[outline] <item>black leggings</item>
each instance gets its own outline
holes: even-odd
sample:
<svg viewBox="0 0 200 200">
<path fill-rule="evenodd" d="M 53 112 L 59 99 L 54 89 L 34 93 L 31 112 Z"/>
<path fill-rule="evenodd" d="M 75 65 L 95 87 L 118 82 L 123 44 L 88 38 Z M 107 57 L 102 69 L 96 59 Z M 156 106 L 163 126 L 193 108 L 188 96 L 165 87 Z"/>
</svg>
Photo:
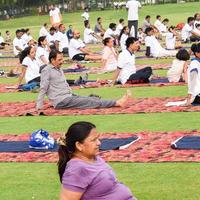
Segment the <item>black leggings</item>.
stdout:
<svg viewBox="0 0 200 200">
<path fill-rule="evenodd" d="M 194 104 L 200 104 L 200 96 L 196 96 L 193 102 L 191 103 Z"/>
<path fill-rule="evenodd" d="M 127 82 L 132 83 L 140 83 L 138 82 L 144 83 L 148 83 L 149 81 L 149 79 L 152 74 L 152 68 L 150 67 L 146 67 L 144 68 L 139 70 L 134 74 L 132 74 L 129 78 Z"/>
</svg>

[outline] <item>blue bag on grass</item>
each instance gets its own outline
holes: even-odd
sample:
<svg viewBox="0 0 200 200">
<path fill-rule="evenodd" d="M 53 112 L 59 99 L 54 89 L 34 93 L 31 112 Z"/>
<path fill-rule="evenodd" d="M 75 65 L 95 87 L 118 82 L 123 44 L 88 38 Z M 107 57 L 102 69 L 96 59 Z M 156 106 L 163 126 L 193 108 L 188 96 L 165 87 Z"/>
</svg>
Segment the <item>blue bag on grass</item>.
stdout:
<svg viewBox="0 0 200 200">
<path fill-rule="evenodd" d="M 40 149 L 53 149 L 55 146 L 55 142 L 53 138 L 48 135 L 50 134 L 46 131 L 41 129 L 39 130 L 38 130 L 32 133 L 32 134 L 29 141 L 29 148 Z"/>
</svg>

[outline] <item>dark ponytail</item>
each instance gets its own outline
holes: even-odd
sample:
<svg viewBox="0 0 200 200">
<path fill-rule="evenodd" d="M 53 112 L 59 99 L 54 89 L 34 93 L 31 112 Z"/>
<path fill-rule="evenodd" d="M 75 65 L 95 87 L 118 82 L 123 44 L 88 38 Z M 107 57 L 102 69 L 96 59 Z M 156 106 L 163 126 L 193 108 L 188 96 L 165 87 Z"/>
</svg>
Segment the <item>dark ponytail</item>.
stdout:
<svg viewBox="0 0 200 200">
<path fill-rule="evenodd" d="M 108 44 L 109 42 L 111 38 L 112 37 L 108 37 L 104 39 L 103 42 L 104 46 L 107 46 L 107 42 Z"/>
<path fill-rule="evenodd" d="M 97 127 L 93 124 L 89 122 L 88 122 L 80 121 L 82 122 L 77 122 L 71 125 L 68 130 L 66 134 L 65 133 L 65 138 L 62 139 L 62 142 L 60 142 L 60 145 L 58 150 L 59 160 L 57 164 L 58 166 L 58 171 L 60 179 L 61 184 L 62 183 L 62 179 L 67 163 L 73 156 L 76 150 L 76 142 L 78 142 L 83 143 L 84 141 L 89 135 L 92 129 L 96 128 Z"/>
<path fill-rule="evenodd" d="M 38 38 L 38 46 L 42 46 L 42 42 L 46 39 L 46 36 L 42 36 Z"/>
<path fill-rule="evenodd" d="M 20 63 L 22 64 L 23 61 L 25 57 L 29 55 L 31 50 L 31 49 L 34 47 L 31 46 L 27 47 L 20 53 L 19 58 Z"/>
</svg>

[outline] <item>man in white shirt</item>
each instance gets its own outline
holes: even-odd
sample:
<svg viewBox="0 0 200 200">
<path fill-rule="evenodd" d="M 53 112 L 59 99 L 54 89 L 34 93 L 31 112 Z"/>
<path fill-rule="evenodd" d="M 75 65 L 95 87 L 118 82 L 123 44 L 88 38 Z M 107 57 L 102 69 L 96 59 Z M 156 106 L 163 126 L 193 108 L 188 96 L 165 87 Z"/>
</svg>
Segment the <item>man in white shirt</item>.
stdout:
<svg viewBox="0 0 200 200">
<path fill-rule="evenodd" d="M 156 58 L 163 57 L 168 57 L 175 56 L 177 52 L 178 51 L 172 50 L 167 50 L 162 47 L 159 42 L 156 38 L 154 34 L 154 32 L 153 28 L 150 27 L 146 29 L 145 34 L 147 35 L 145 39 L 145 43 L 147 50 L 146 55 L 149 56 L 151 55 L 152 56 Z"/>
<path fill-rule="evenodd" d="M 65 32 L 66 30 L 66 28 L 64 24 L 60 24 L 59 26 L 59 30 L 56 35 L 55 43 L 57 50 L 58 50 L 64 54 L 68 54 L 68 49 L 69 45 L 68 42 L 68 38 Z"/>
<path fill-rule="evenodd" d="M 87 49 L 85 45 L 81 39 L 80 38 L 80 32 L 78 30 L 74 30 L 73 33 L 73 37 L 70 41 L 69 46 L 69 57 L 73 60 L 77 61 L 92 60 L 101 60 L 102 58 L 102 56 L 97 54 L 92 53 L 89 49 Z"/>
<path fill-rule="evenodd" d="M 44 23 L 43 27 L 40 29 L 39 33 L 39 37 L 43 36 L 47 36 L 48 32 L 48 27 L 47 23 Z"/>
<path fill-rule="evenodd" d="M 118 23 L 116 30 L 116 35 L 118 35 L 119 36 L 124 26 L 124 19 L 121 18 L 119 21 L 119 25 Z"/>
<path fill-rule="evenodd" d="M 162 19 L 160 15 L 158 15 L 156 16 L 156 20 L 154 24 L 154 25 L 161 34 L 162 30 L 162 25 L 163 27 L 162 23 L 161 19 L 162 21 Z"/>
<path fill-rule="evenodd" d="M 182 41 L 186 43 L 192 41 L 192 42 L 194 41 L 198 41 L 200 39 L 200 35 L 196 32 L 194 30 L 194 18 L 192 17 L 188 17 L 187 22 L 183 28 L 181 32 L 181 35 Z"/>
<path fill-rule="evenodd" d="M 89 11 L 87 6 L 86 8 L 85 6 L 84 13 L 81 15 L 84 19 L 84 21 L 89 21 L 89 16 L 90 18 L 88 11 Z"/>
<path fill-rule="evenodd" d="M 118 67 L 115 73 L 113 81 L 115 83 L 125 84 L 126 83 L 142 83 L 149 82 L 149 79 L 152 74 L 152 70 L 151 67 L 146 67 L 142 69 L 138 70 L 136 69 L 135 62 L 135 57 L 134 52 L 139 50 L 140 46 L 140 43 L 136 38 L 130 37 L 126 40 L 126 45 L 127 49 L 123 50 L 119 55 L 118 60 Z"/>
<path fill-rule="evenodd" d="M 18 57 L 21 51 L 22 52 L 24 49 L 24 44 L 22 39 L 21 38 L 22 34 L 21 30 L 16 30 L 16 36 L 13 41 L 13 51 L 16 57 Z"/>
<path fill-rule="evenodd" d="M 84 38 L 84 43 L 87 44 L 96 44 L 98 41 L 98 37 L 90 27 L 89 21 L 85 21 L 84 24 L 85 22 Z"/>
<path fill-rule="evenodd" d="M 49 45 L 51 49 L 55 49 L 56 47 L 55 46 L 56 36 L 57 32 L 56 34 L 56 29 L 53 27 L 51 27 L 50 30 L 50 32 L 48 33 L 46 38 Z"/>
<path fill-rule="evenodd" d="M 110 37 L 114 39 L 114 41 L 117 37 L 116 32 L 116 24 L 114 23 L 110 23 L 109 27 L 104 34 L 103 40 L 104 39 Z"/>
<path fill-rule="evenodd" d="M 53 4 L 50 6 L 49 16 L 50 14 L 50 22 L 53 27 L 58 27 L 59 25 L 62 21 L 62 16 L 60 12 L 60 9 Z"/>
<path fill-rule="evenodd" d="M 133 0 L 129 0 L 126 5 L 126 7 L 128 11 L 128 25 L 130 32 L 132 29 L 132 25 L 134 28 L 135 34 L 135 38 L 137 38 L 138 22 L 138 9 L 141 8 L 141 5 L 139 1 Z"/>
</svg>

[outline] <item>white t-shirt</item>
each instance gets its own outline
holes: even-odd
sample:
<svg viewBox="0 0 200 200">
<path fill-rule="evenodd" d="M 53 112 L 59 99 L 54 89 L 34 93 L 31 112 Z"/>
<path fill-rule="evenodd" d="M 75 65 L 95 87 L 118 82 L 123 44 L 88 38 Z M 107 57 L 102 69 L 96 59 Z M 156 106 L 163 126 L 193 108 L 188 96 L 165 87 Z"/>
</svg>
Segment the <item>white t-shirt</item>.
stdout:
<svg viewBox="0 0 200 200">
<path fill-rule="evenodd" d="M 92 34 L 95 32 L 93 30 L 89 28 L 85 28 L 84 33 L 84 41 L 86 44 L 93 43 L 97 42 L 97 40 Z"/>
<path fill-rule="evenodd" d="M 162 30 L 163 25 L 161 21 L 157 19 L 154 24 L 154 26 L 158 29 L 161 34 Z"/>
<path fill-rule="evenodd" d="M 167 26 L 162 23 L 161 22 L 160 29 L 161 34 L 162 33 L 166 33 L 167 31 Z"/>
<path fill-rule="evenodd" d="M 44 64 L 42 60 L 41 59 L 41 58 L 43 55 L 48 62 L 49 58 L 49 50 L 48 52 L 47 48 L 44 48 L 40 46 L 38 48 L 37 46 L 36 55 L 36 59 L 39 66 L 40 67 L 44 65 L 45 63 Z"/>
<path fill-rule="evenodd" d="M 69 46 L 69 56 L 71 59 L 76 55 L 82 53 L 84 53 L 79 50 L 81 48 L 83 48 L 85 47 L 85 45 L 81 39 L 76 39 L 72 38 L 70 41 Z"/>
<path fill-rule="evenodd" d="M 84 12 L 81 16 L 86 20 L 89 20 L 89 13 L 88 12 Z"/>
<path fill-rule="evenodd" d="M 30 36 L 25 33 L 24 33 L 21 38 L 25 47 L 26 43 L 27 44 L 30 38 Z"/>
<path fill-rule="evenodd" d="M 188 94 L 192 94 L 192 102 L 196 96 L 200 94 L 200 62 L 196 60 L 193 60 L 190 64 L 190 65 L 188 69 Z"/>
<path fill-rule="evenodd" d="M 138 10 L 141 6 L 140 2 L 135 0 L 129 0 L 126 5 L 126 8 L 128 8 L 128 21 L 138 20 Z"/>
<path fill-rule="evenodd" d="M 23 50 L 24 48 L 24 44 L 22 39 L 20 38 L 19 40 L 16 36 L 15 39 L 13 41 L 13 50 L 15 55 L 17 55 L 21 52 L 17 50 L 16 47 L 18 47 Z"/>
<path fill-rule="evenodd" d="M 64 48 L 68 48 L 69 44 L 68 42 L 68 38 L 66 34 L 59 31 L 58 31 L 56 35 L 56 39 L 55 40 L 59 42 L 59 51 L 62 52 Z"/>
<path fill-rule="evenodd" d="M 174 37 L 174 34 L 170 32 L 166 33 L 166 41 L 165 39 L 166 43 L 166 48 L 170 50 L 174 50 L 175 49 L 176 37 L 175 35 Z"/>
<path fill-rule="evenodd" d="M 1 35 L 0 37 L 0 44 L 3 43 L 4 43 L 4 39 Z"/>
<path fill-rule="evenodd" d="M 196 25 L 200 24 L 200 21 L 196 21 L 195 19 L 194 25 L 194 29 L 196 29 Z"/>
<path fill-rule="evenodd" d="M 44 26 L 40 29 L 39 33 L 39 37 L 43 36 L 47 36 L 48 32 L 46 28 Z"/>
<path fill-rule="evenodd" d="M 164 50 L 163 49 L 159 42 L 156 38 L 155 36 L 147 36 L 145 39 L 145 43 L 146 47 L 150 47 L 150 52 L 153 57 L 158 57 L 160 51 Z"/>
<path fill-rule="evenodd" d="M 56 7 L 54 10 L 50 10 L 49 14 L 51 18 L 52 16 L 53 19 L 53 23 L 60 23 L 60 18 L 59 13 L 60 15 L 60 9 Z"/>
<path fill-rule="evenodd" d="M 39 66 L 35 58 L 33 61 L 31 58 L 27 56 L 28 57 L 25 57 L 22 63 L 23 66 L 26 67 L 25 79 L 26 83 L 27 83 L 32 80 L 38 77 L 40 77 L 39 68 Z"/>
<path fill-rule="evenodd" d="M 111 30 L 113 29 L 108 28 L 104 34 L 103 40 L 104 39 L 109 37 L 113 38 L 113 35 L 115 35 L 115 31 Z"/>
<path fill-rule="evenodd" d="M 123 51 L 119 54 L 118 61 L 118 68 L 122 69 L 121 70 L 119 75 L 117 79 L 119 81 L 123 84 L 125 84 L 131 75 L 136 73 L 135 59 L 135 55 L 131 53 L 130 53 L 127 49 Z"/>
<path fill-rule="evenodd" d="M 115 34 L 117 35 L 121 35 L 120 34 L 123 28 L 123 25 L 122 24 L 118 24 L 116 28 Z"/>
<path fill-rule="evenodd" d="M 120 39 L 120 42 L 121 50 L 125 50 L 126 48 L 126 40 L 127 40 L 129 36 L 123 33 Z"/>
<path fill-rule="evenodd" d="M 185 25 L 182 30 L 181 33 L 181 37 L 183 41 L 187 41 L 185 40 L 190 39 L 191 34 L 192 36 L 191 32 L 193 29 L 192 25 L 191 27 L 188 23 L 186 24 Z"/>
<path fill-rule="evenodd" d="M 48 43 L 50 44 L 48 45 L 53 45 L 55 42 L 56 38 L 56 34 L 55 32 L 52 36 L 50 33 L 48 33 L 46 38 Z"/>
<path fill-rule="evenodd" d="M 177 60 L 179 59 L 174 59 L 172 63 L 171 68 L 168 70 L 167 75 L 169 82 L 179 82 L 180 79 L 183 73 L 185 61 Z"/>
</svg>

